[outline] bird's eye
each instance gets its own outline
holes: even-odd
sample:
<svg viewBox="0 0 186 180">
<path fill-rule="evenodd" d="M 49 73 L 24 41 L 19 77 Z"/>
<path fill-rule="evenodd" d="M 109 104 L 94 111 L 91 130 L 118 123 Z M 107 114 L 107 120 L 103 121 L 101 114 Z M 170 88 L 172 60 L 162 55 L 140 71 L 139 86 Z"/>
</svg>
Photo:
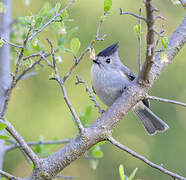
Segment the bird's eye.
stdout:
<svg viewBox="0 0 186 180">
<path fill-rule="evenodd" d="M 107 58 L 106 61 L 106 63 L 110 63 L 110 58 Z"/>
</svg>

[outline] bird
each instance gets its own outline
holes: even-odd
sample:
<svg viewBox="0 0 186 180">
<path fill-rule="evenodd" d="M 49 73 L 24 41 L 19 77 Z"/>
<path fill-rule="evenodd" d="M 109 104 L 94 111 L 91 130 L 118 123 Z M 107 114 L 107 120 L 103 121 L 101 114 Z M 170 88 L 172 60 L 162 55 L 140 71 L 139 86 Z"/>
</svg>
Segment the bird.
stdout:
<svg viewBox="0 0 186 180">
<path fill-rule="evenodd" d="M 121 95 L 125 90 L 128 85 L 136 78 L 136 75 L 126 66 L 122 63 L 118 54 L 118 51 L 119 47 L 118 42 L 111 45 L 100 52 L 97 55 L 93 60 L 93 63 L 91 69 L 91 78 L 92 88 L 94 92 L 105 105 L 110 106 L 114 103 L 117 98 L 121 96 Z M 144 98 L 144 99 L 136 104 L 133 108 L 134 112 L 141 121 L 145 129 L 149 135 L 153 135 L 157 133 L 158 132 L 162 132 L 166 131 L 169 127 L 169 126 L 150 110 L 150 104 L 148 100 Z"/>
</svg>

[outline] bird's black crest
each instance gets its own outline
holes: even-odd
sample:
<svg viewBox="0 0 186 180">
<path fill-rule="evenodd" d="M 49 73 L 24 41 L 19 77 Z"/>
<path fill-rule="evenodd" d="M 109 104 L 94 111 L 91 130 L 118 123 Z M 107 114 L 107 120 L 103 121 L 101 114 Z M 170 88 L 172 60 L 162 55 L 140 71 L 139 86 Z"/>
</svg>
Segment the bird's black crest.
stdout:
<svg viewBox="0 0 186 180">
<path fill-rule="evenodd" d="M 115 53 L 119 47 L 118 43 L 120 42 L 118 42 L 108 47 L 99 53 L 97 56 L 99 56 L 103 57 L 104 55 L 104 57 L 109 56 Z"/>
</svg>

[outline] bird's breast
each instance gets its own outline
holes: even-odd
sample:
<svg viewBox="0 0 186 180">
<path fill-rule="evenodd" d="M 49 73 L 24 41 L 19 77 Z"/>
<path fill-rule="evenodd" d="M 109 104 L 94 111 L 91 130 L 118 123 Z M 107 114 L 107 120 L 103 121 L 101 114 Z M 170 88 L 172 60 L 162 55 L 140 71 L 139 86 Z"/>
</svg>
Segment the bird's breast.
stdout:
<svg viewBox="0 0 186 180">
<path fill-rule="evenodd" d="M 118 72 L 116 71 L 111 72 L 109 71 L 105 71 L 98 66 L 99 65 L 94 65 L 91 70 L 91 74 L 92 84 L 93 87 L 95 92 L 102 102 L 108 106 L 111 106 L 113 103 L 121 94 L 128 81 L 125 77 Z"/>
</svg>

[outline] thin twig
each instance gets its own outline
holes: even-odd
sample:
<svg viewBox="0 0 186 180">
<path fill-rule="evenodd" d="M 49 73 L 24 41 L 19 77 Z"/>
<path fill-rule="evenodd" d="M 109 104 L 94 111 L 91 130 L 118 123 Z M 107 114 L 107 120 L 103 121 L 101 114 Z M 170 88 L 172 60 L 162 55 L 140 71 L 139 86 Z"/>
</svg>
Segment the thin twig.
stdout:
<svg viewBox="0 0 186 180">
<path fill-rule="evenodd" d="M 38 157 L 27 144 L 24 140 L 23 138 L 16 130 L 12 125 L 11 123 L 6 120 L 4 120 L 3 123 L 6 123 L 7 127 L 6 125 L 6 129 L 12 136 L 17 142 L 20 146 L 20 148 L 24 151 L 34 164 L 36 166 L 37 166 L 39 162 L 39 158 Z"/>
<path fill-rule="evenodd" d="M 74 118 L 80 133 L 81 134 L 83 133 L 84 129 L 83 125 L 82 125 L 81 121 L 78 116 L 69 99 L 67 94 L 65 86 L 63 80 L 62 80 L 58 78 L 56 78 L 56 79 L 60 86 L 63 94 L 64 99 Z"/>
<path fill-rule="evenodd" d="M 40 57 L 42 53 L 46 58 L 48 54 L 49 55 L 51 54 L 47 53 L 45 53 L 39 52 L 25 57 L 24 56 L 23 61 L 24 61 L 31 58 L 36 57 Z"/>
<path fill-rule="evenodd" d="M 145 98 L 152 100 L 160 101 L 161 102 L 170 103 L 182 106 L 186 107 L 186 103 L 181 102 L 173 100 L 163 98 L 152 96 L 148 96 Z"/>
<path fill-rule="evenodd" d="M 71 4 L 75 2 L 75 0 L 71 0 L 64 9 L 63 9 L 56 15 L 50 20 L 46 23 L 39 29 L 32 34 L 33 35 L 29 37 L 28 42 L 31 40 L 39 33 L 49 25 L 53 22 L 55 22 L 58 17 L 61 16 L 62 12 L 63 14 L 63 11 L 68 9 L 71 5 Z"/>
<path fill-rule="evenodd" d="M 27 142 L 26 141 L 27 145 L 32 146 L 40 145 L 44 145 L 57 144 L 61 144 L 68 143 L 72 140 L 70 139 L 61 139 L 63 140 L 50 141 L 46 141 L 32 142 Z M 7 146 L 5 151 L 7 152 L 17 148 L 20 148 L 20 145 L 15 142 L 16 143 L 8 146 Z"/>
<path fill-rule="evenodd" d="M 138 70 L 140 74 L 142 68 L 141 61 L 141 30 L 139 33 L 138 40 L 138 44 L 139 48 L 138 53 L 138 66 L 139 64 Z M 141 26 L 141 20 L 139 17 L 138 23 L 139 21 L 139 26 Z M 141 7 L 139 10 L 139 16 L 141 16 Z"/>
<path fill-rule="evenodd" d="M 75 83 L 76 85 L 80 83 L 83 83 L 85 85 L 86 91 L 88 91 L 90 95 L 89 97 L 90 97 L 93 102 L 94 102 L 96 107 L 97 107 L 100 114 L 102 114 L 102 112 L 103 112 L 101 108 L 96 100 L 95 95 L 94 97 L 93 92 L 88 86 L 88 84 L 81 78 L 82 77 L 76 76 L 77 82 Z"/>
<path fill-rule="evenodd" d="M 154 168 L 164 173 L 165 174 L 169 175 L 169 176 L 177 178 L 181 180 L 186 180 L 186 178 L 183 177 L 177 174 L 167 170 L 167 169 L 164 168 L 160 165 L 158 165 L 150 161 L 144 157 L 135 152 L 127 147 L 123 145 L 119 142 L 114 139 L 113 137 L 109 137 L 108 140 L 110 142 L 114 145 L 122 150 L 123 150 L 128 153 L 135 157 L 136 158 L 142 161 L 153 168 Z"/>
<path fill-rule="evenodd" d="M 7 40 L 2 37 L 0 37 L 0 39 L 1 39 L 7 44 L 13 47 L 19 48 L 23 48 L 23 46 L 19 45 L 17 45 Z"/>
<path fill-rule="evenodd" d="M 18 60 L 16 64 L 16 69 L 14 74 L 13 81 L 15 79 L 18 73 L 21 63 L 22 58 L 24 54 L 25 49 L 28 42 L 28 39 L 33 27 L 31 26 L 30 26 L 27 34 L 25 39 L 23 43 L 24 45 L 22 49 L 21 48 L 21 52 L 19 56 Z"/>
<path fill-rule="evenodd" d="M 146 22 L 147 21 L 146 18 L 145 18 L 140 15 L 139 16 L 133 13 L 129 12 L 124 12 L 123 13 L 122 8 L 120 8 L 120 15 L 127 15 L 125 14 L 131 15 Z"/>
<path fill-rule="evenodd" d="M 19 180 L 21 178 L 18 178 L 4 171 L 0 170 L 0 175 L 1 175 L 10 180 Z"/>
<path fill-rule="evenodd" d="M 36 61 L 29 67 L 24 70 L 16 79 L 16 83 L 23 78 L 26 74 L 28 72 L 32 69 L 38 64 L 41 62 L 42 58 L 40 58 L 40 59 Z"/>
<path fill-rule="evenodd" d="M 99 38 L 100 29 L 103 22 L 104 21 L 100 20 L 97 30 L 95 38 L 95 40 L 92 40 L 89 45 L 83 52 L 79 58 L 80 59 L 77 59 L 75 63 L 66 74 L 63 79 L 64 83 L 65 82 L 67 78 L 68 78 L 79 63 L 82 59 L 86 53 L 90 51 L 92 47 L 95 42 L 100 40 L 100 39 L 104 40 L 104 37 L 107 35 L 105 35 L 101 38 Z"/>
<path fill-rule="evenodd" d="M 163 33 L 164 33 L 164 29 L 162 28 L 164 28 L 163 24 L 161 30 L 158 34 L 158 38 L 155 45 L 155 52 L 161 52 L 165 50 L 161 50 L 157 51 L 157 49 L 158 45 Z"/>
</svg>

